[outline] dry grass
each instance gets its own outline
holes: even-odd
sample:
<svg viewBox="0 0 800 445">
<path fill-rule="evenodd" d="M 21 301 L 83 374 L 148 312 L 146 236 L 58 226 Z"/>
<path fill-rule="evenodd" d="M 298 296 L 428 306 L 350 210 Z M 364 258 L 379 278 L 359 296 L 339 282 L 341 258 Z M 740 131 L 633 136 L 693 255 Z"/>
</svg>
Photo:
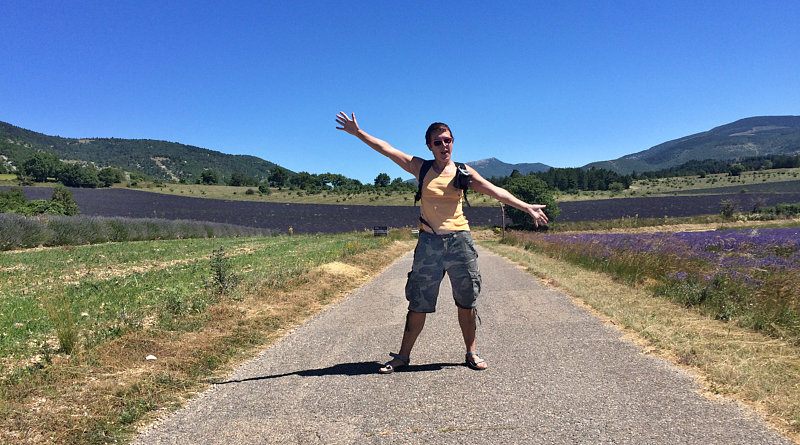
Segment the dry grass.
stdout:
<svg viewBox="0 0 800 445">
<path fill-rule="evenodd" d="M 516 262 L 547 285 L 561 290 L 608 322 L 621 328 L 635 341 L 642 346 L 643 352 L 667 358 L 679 366 L 694 371 L 708 396 L 728 396 L 750 405 L 763 415 L 769 424 L 796 442 L 800 443 L 800 347 L 702 316 L 691 310 L 655 297 L 644 288 L 632 288 L 617 282 L 607 276 L 516 247 L 492 243 L 484 243 L 492 250 Z"/>
<path fill-rule="evenodd" d="M 14 395 L 6 394 L 6 404 L 0 408 L 0 443 L 107 443 L 133 434 L 137 426 L 150 422 L 165 411 L 171 411 L 232 369 L 284 335 L 294 327 L 338 300 L 380 272 L 398 257 L 413 248 L 413 240 L 390 243 L 384 248 L 347 256 L 339 261 L 315 268 L 276 288 L 251 285 L 240 299 L 227 299 L 208 309 L 206 322 L 202 328 L 191 332 L 175 332 L 147 328 L 129 333 L 108 343 L 70 357 L 57 356 L 39 372 L 21 378 Z M 146 360 L 149 355 L 155 356 L 156 360 Z"/>
</svg>

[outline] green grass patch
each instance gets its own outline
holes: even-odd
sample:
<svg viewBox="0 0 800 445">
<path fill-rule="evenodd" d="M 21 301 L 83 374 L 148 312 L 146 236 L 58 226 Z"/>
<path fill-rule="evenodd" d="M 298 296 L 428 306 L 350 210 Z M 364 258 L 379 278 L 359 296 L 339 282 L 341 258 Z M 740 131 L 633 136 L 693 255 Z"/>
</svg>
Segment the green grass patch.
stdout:
<svg viewBox="0 0 800 445">
<path fill-rule="evenodd" d="M 371 232 L 312 236 L 286 236 L 263 238 L 229 238 L 210 240 L 186 240 L 148 241 L 9 252 L 0 254 L 0 267 L 4 278 L 0 286 L 0 357 L 26 357 L 37 351 L 40 345 L 58 331 L 65 331 L 71 324 L 80 334 L 76 342 L 93 345 L 159 320 L 168 327 L 172 318 L 185 327 L 192 326 L 191 317 L 200 314 L 224 294 L 236 299 L 236 285 L 248 288 L 263 282 L 275 287 L 282 287 L 292 278 L 318 265 L 381 246 L 385 239 L 373 237 Z"/>
<path fill-rule="evenodd" d="M 145 241 L 43 249 L 0 253 L 0 299 L 0 413 L 0 443 L 25 441 L 74 444 L 122 442 L 156 409 L 178 407 L 188 393 L 199 390 L 211 377 L 275 338 L 378 271 L 397 256 L 409 250 L 412 236 L 409 230 L 391 230 L 388 237 L 374 237 L 371 231 L 323 235 Z M 326 275 L 322 264 L 349 263 L 357 276 Z M 144 360 L 150 353 L 159 358 L 154 362 Z"/>
</svg>

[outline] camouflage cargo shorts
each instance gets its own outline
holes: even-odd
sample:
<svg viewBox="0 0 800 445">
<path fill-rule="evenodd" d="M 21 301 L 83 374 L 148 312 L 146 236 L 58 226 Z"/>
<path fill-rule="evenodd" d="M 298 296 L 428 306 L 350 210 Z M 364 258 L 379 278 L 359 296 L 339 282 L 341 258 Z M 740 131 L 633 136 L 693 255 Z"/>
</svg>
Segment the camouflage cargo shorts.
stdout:
<svg viewBox="0 0 800 445">
<path fill-rule="evenodd" d="M 461 308 L 471 309 L 476 307 L 481 288 L 481 277 L 477 261 L 478 255 L 469 231 L 461 231 L 443 235 L 434 235 L 424 231 L 420 231 L 418 243 L 415 249 L 412 270 L 409 274 L 405 289 L 406 298 L 409 302 L 408 311 L 430 313 L 435 312 L 441 280 L 446 272 L 450 280 L 456 305 Z"/>
</svg>

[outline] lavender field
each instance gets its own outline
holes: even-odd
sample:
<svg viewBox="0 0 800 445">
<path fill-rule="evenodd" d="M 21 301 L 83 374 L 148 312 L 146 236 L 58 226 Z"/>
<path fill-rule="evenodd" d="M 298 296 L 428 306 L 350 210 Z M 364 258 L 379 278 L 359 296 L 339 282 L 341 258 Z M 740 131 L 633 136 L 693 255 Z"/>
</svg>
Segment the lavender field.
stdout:
<svg viewBox="0 0 800 445">
<path fill-rule="evenodd" d="M 517 241 L 525 244 L 527 248 L 534 249 L 612 274 L 633 283 L 654 282 L 653 289 L 655 294 L 697 309 L 720 320 L 736 322 L 744 326 L 800 344 L 800 228 L 777 228 L 694 232 L 621 234 L 516 234 Z"/>
<path fill-rule="evenodd" d="M 771 207 L 778 204 L 795 203 L 800 202 L 800 191 L 792 193 L 747 193 L 653 197 L 641 197 L 569 202 L 558 203 L 561 211 L 558 221 L 563 222 L 607 220 L 638 216 L 640 218 L 662 218 L 666 216 L 672 218 L 719 214 L 722 208 L 721 200 L 731 201 L 739 211 L 748 212 L 757 207 Z"/>
<path fill-rule="evenodd" d="M 271 229 L 285 234 L 291 226 L 295 233 L 333 233 L 356 230 L 371 229 L 375 226 L 412 227 L 417 225 L 419 208 L 414 206 L 381 206 L 310 204 L 293 204 L 218 200 L 166 195 L 130 189 L 86 189 L 72 188 L 72 192 L 83 215 L 96 216 L 197 220 Z M 780 203 L 800 203 L 800 192 L 794 193 L 759 193 L 714 195 L 626 198 L 558 203 L 561 210 L 558 222 L 606 220 L 637 216 L 642 218 L 685 217 L 720 213 L 722 200 L 733 201 L 741 211 L 748 211 L 755 206 L 773 206 Z M 500 226 L 502 217 L 498 207 L 467 207 L 464 212 L 473 226 Z M 22 187 L 27 199 L 50 199 L 52 188 Z"/>
<path fill-rule="evenodd" d="M 128 189 L 89 189 L 71 188 L 82 215 L 93 216 L 119 216 L 123 217 L 198 220 L 269 229 L 286 234 L 291 226 L 294 233 L 337 233 L 358 230 L 371 230 L 375 226 L 404 227 L 416 227 L 419 215 L 419 206 L 375 206 L 353 205 L 297 204 L 219 200 L 168 195 Z M 472 225 L 501 225 L 502 215 L 499 207 L 472 207 L 464 210 Z M 48 199 L 52 193 L 52 188 L 22 187 L 27 199 Z"/>
</svg>

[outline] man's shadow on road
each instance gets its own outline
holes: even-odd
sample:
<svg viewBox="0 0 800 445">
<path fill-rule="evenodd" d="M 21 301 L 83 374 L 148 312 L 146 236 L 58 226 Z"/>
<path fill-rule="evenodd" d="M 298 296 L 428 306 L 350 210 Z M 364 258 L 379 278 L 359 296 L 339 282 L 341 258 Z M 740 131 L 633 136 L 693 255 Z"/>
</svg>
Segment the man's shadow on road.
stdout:
<svg viewBox="0 0 800 445">
<path fill-rule="evenodd" d="M 254 377 L 242 379 L 230 380 L 215 383 L 213 384 L 220 385 L 272 379 L 296 375 L 304 377 L 317 377 L 337 375 L 352 376 L 379 374 L 378 369 L 384 365 L 378 362 L 367 362 L 343 363 L 324 368 L 297 371 L 281 374 Z M 447 368 L 466 366 L 464 363 L 429 363 L 431 364 L 411 365 L 402 368 L 395 371 L 396 373 L 419 372 L 440 371 Z"/>
</svg>

